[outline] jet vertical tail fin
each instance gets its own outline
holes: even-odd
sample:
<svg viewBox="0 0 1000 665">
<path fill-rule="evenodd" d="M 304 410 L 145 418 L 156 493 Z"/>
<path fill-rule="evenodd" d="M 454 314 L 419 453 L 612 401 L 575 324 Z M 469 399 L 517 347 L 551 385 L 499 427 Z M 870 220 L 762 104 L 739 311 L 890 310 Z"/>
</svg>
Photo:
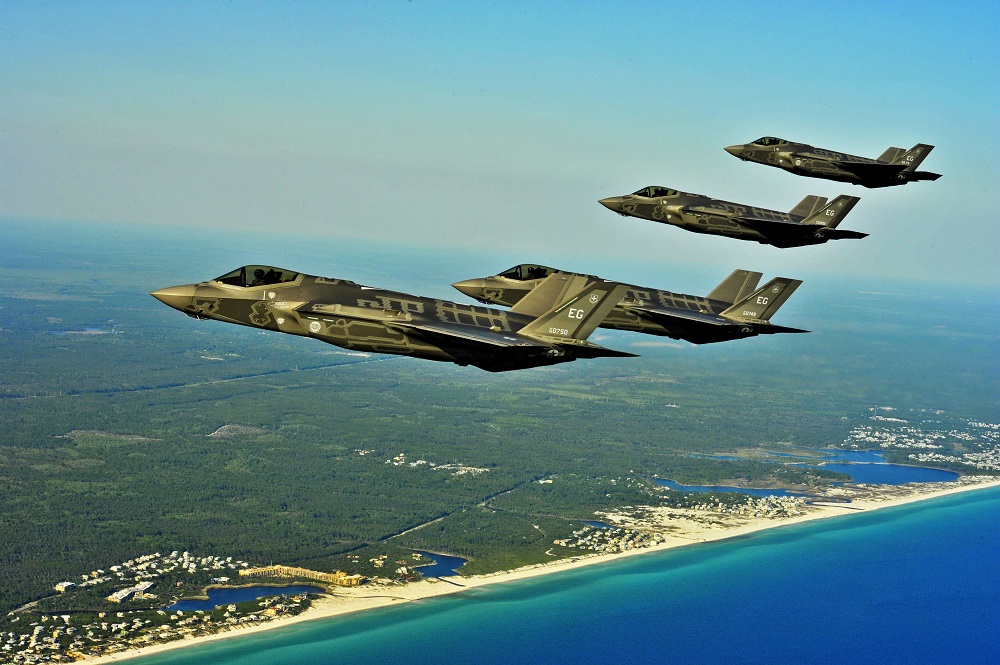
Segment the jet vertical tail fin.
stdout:
<svg viewBox="0 0 1000 665">
<path fill-rule="evenodd" d="M 549 311 L 554 306 L 563 301 L 574 292 L 585 289 L 587 278 L 581 275 L 566 273 L 554 272 L 518 301 L 511 306 L 510 310 L 517 313 L 538 317 Z"/>
<path fill-rule="evenodd" d="M 877 161 L 892 164 L 904 154 L 907 152 L 905 149 L 896 147 L 890 147 L 877 158 Z"/>
<path fill-rule="evenodd" d="M 744 270 L 736 270 L 707 295 L 707 299 L 728 303 L 735 303 L 756 289 L 763 273 Z"/>
<path fill-rule="evenodd" d="M 587 339 L 620 301 L 629 288 L 625 285 L 584 276 L 553 273 L 530 294 L 520 301 L 522 303 L 552 281 L 559 285 L 560 298 L 554 305 L 520 330 L 517 334 L 533 338 L 561 342 L 581 342 Z M 549 287 L 554 292 L 554 287 Z"/>
<path fill-rule="evenodd" d="M 722 312 L 720 316 L 737 321 L 751 323 L 766 323 L 800 285 L 803 281 L 780 277 L 771 280 L 762 287 Z"/>
<path fill-rule="evenodd" d="M 912 148 L 896 158 L 891 163 L 895 165 L 905 165 L 904 172 L 915 170 L 928 155 L 934 146 L 923 144 L 917 144 Z"/>
<path fill-rule="evenodd" d="M 819 226 L 824 226 L 828 228 L 836 228 L 853 207 L 860 201 L 859 197 L 839 195 L 828 204 L 818 211 L 802 220 L 801 223 Z"/>
<path fill-rule="evenodd" d="M 809 195 L 805 197 L 802 201 L 792 208 L 789 214 L 795 217 L 805 218 L 810 216 L 823 208 L 829 200 L 825 197 Z"/>
</svg>

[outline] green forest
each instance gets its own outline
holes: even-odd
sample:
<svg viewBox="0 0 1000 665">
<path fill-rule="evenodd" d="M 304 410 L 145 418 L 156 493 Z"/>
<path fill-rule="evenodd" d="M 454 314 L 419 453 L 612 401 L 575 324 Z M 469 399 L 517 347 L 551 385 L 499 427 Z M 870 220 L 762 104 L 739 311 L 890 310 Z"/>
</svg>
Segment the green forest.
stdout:
<svg viewBox="0 0 1000 665">
<path fill-rule="evenodd" d="M 67 258 L 51 269 L 38 248 L 17 246 L 0 271 L 8 290 L 0 298 L 0 592 L 0 609 L 6 611 L 50 594 L 55 583 L 147 553 L 177 550 L 372 575 L 371 557 L 401 557 L 413 547 L 469 557 L 468 572 L 487 572 L 545 560 L 554 539 L 564 538 L 597 512 L 627 506 L 685 503 L 684 494 L 658 489 L 654 477 L 686 483 L 815 489 L 846 478 L 841 474 L 747 457 L 747 449 L 812 455 L 817 448 L 842 445 L 856 426 L 869 422 L 871 405 L 891 402 L 902 409 L 959 408 L 944 415 L 956 423 L 993 417 L 988 385 L 964 385 L 976 399 L 947 403 L 927 388 L 943 370 L 941 352 L 916 368 L 904 361 L 910 331 L 879 322 L 881 341 L 865 346 L 835 318 L 824 335 L 773 336 L 721 345 L 634 348 L 642 358 L 595 360 L 501 375 L 407 358 L 351 355 L 314 341 L 187 318 L 155 302 L 145 291 L 172 283 L 166 263 L 151 274 L 137 258 L 111 266 Z M 609 332 L 608 347 L 628 349 L 628 335 Z M 966 334 L 966 344 L 989 346 L 994 338 Z M 948 342 L 938 335 L 917 341 L 928 348 Z M 738 452 L 742 459 L 711 459 L 697 456 Z M 889 460 L 906 460 L 905 452 L 889 452 Z M 970 446 L 956 439 L 948 450 Z"/>
</svg>

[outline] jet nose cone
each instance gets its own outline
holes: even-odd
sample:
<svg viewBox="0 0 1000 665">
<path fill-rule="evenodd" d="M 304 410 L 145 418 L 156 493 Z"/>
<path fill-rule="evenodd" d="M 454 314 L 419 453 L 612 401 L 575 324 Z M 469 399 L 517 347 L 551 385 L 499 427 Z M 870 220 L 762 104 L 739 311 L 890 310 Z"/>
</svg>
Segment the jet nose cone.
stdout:
<svg viewBox="0 0 1000 665">
<path fill-rule="evenodd" d="M 732 145 L 734 146 L 725 147 L 724 150 L 734 156 L 740 157 L 743 151 L 744 147 L 743 145 Z"/>
<path fill-rule="evenodd" d="M 623 197 L 619 196 L 615 196 L 599 200 L 599 203 L 611 210 L 618 213 L 622 212 Z"/>
<path fill-rule="evenodd" d="M 487 280 L 480 278 L 475 278 L 454 283 L 452 286 L 464 294 L 471 297 L 476 298 L 484 288 Z"/>
<path fill-rule="evenodd" d="M 167 305 L 175 309 L 182 310 L 190 306 L 196 290 L 196 285 L 190 284 L 169 287 L 151 292 L 150 295 Z"/>
</svg>

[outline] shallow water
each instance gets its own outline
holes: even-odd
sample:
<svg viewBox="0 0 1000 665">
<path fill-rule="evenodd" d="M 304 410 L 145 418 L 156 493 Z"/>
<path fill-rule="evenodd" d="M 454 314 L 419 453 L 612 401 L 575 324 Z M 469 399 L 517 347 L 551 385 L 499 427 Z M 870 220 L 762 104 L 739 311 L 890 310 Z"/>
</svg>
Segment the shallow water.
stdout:
<svg viewBox="0 0 1000 665">
<path fill-rule="evenodd" d="M 775 529 L 729 540 L 667 551 L 358 614 L 314 621 L 136 660 L 136 665 L 191 665 L 196 664 L 263 665 L 293 662 L 308 665 L 368 662 L 432 663 L 643 662 L 726 663 L 815 663 L 994 662 L 1000 653 L 1000 639 L 996 632 L 1000 602 L 1000 543 L 994 526 L 1000 518 L 1000 488 L 991 488 L 880 510 Z"/>
</svg>

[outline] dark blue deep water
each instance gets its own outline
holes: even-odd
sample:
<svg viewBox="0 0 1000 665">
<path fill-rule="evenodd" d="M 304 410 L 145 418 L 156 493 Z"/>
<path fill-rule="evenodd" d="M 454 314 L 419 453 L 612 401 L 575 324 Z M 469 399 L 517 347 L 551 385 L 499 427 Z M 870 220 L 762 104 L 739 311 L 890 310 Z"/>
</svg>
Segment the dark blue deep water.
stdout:
<svg viewBox="0 0 1000 665">
<path fill-rule="evenodd" d="M 165 609 L 173 611 L 180 610 L 182 611 L 211 610 L 218 606 L 280 595 L 294 595 L 304 593 L 325 593 L 325 588 L 308 585 L 272 586 L 261 585 L 245 587 L 209 589 L 207 593 L 208 599 L 181 599 Z"/>
<path fill-rule="evenodd" d="M 456 571 L 469 560 L 461 557 L 446 555 L 424 551 L 419 552 L 433 561 L 433 563 L 415 568 L 424 577 L 433 578 L 452 576 L 456 575 Z"/>
<path fill-rule="evenodd" d="M 949 662 L 1000 663 L 1000 489 L 986 489 L 869 513 L 853 514 L 773 530 L 723 542 L 697 545 L 587 568 L 339 618 L 326 619 L 136 660 L 136 665 L 262 665 L 292 663 L 307 665 L 372 662 L 444 664 L 485 663 L 808 663 L 812 664 Z"/>
<path fill-rule="evenodd" d="M 892 485 L 906 484 L 913 482 L 943 482 L 952 481 L 958 478 L 958 474 L 954 472 L 945 470 L 904 465 L 855 463 L 841 464 L 831 464 L 827 463 L 820 468 L 850 475 L 854 483 L 862 483 Z"/>
</svg>

